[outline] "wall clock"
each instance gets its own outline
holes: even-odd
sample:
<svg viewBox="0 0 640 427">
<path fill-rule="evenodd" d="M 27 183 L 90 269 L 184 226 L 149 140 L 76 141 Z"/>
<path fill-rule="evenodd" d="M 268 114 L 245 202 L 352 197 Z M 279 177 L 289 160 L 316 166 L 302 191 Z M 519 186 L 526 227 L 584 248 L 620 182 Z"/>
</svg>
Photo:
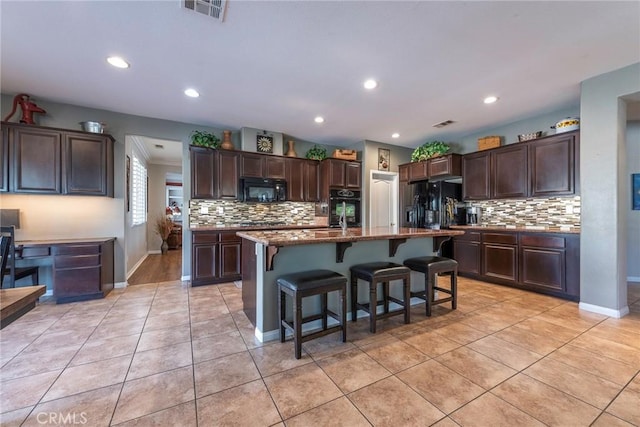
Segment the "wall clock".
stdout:
<svg viewBox="0 0 640 427">
<path fill-rule="evenodd" d="M 257 151 L 263 153 L 273 153 L 273 138 L 272 136 L 262 135 L 257 135 Z"/>
</svg>

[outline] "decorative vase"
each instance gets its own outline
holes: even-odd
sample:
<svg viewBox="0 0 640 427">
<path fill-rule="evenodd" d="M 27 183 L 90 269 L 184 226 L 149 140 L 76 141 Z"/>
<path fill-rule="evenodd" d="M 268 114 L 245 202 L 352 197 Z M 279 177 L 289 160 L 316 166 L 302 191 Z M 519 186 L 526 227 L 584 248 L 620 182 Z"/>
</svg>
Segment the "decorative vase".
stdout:
<svg viewBox="0 0 640 427">
<path fill-rule="evenodd" d="M 163 240 L 161 246 L 161 254 L 165 255 L 168 251 L 168 244 L 166 240 Z"/>
<path fill-rule="evenodd" d="M 227 130 L 226 130 L 224 131 L 223 132 L 223 140 L 221 146 L 222 149 L 231 150 L 235 149 L 231 140 L 231 131 Z"/>
<path fill-rule="evenodd" d="M 294 148 L 294 142 L 293 140 L 289 140 L 288 143 L 288 151 L 286 152 L 286 156 L 289 157 L 297 157 L 297 154 Z"/>
</svg>

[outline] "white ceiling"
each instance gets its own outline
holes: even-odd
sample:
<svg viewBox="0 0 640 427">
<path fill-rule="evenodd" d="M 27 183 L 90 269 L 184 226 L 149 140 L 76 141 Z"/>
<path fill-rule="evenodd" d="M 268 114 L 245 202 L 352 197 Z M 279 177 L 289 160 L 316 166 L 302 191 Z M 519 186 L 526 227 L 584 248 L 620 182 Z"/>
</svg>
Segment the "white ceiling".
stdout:
<svg viewBox="0 0 640 427">
<path fill-rule="evenodd" d="M 579 104 L 579 82 L 640 61 L 640 2 L 447 1 L 250 1 L 228 0 L 224 23 L 181 8 L 179 0 L 151 1 L 4 1 L 0 2 L 1 26 L 1 86 L 3 94 L 30 93 L 34 98 L 234 130 L 244 126 L 280 132 L 305 140 L 342 146 L 366 139 L 412 147 L 431 139 L 454 140 L 470 132 Z M 122 71 L 106 65 L 105 57 L 116 54 L 126 57 L 132 68 Z M 361 83 L 369 77 L 379 80 L 379 88 L 365 92 Z M 186 98 L 182 92 L 192 86 L 202 93 L 199 99 Z M 490 93 L 501 97 L 499 102 L 487 107 L 481 100 Z M 449 119 L 458 122 L 439 131 L 431 125 Z M 312 121 L 319 113 L 327 120 L 321 126 Z M 401 133 L 399 140 L 390 139 L 393 132 Z"/>
</svg>

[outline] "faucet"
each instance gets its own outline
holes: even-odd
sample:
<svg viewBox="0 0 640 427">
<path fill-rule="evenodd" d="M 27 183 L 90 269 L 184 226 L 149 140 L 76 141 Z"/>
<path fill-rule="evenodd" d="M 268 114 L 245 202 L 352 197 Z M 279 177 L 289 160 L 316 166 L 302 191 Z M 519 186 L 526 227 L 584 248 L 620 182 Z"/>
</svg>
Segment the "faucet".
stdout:
<svg viewBox="0 0 640 427">
<path fill-rule="evenodd" d="M 339 217 L 339 224 L 342 230 L 343 234 L 345 233 L 347 228 L 346 211 L 346 202 L 342 201 L 342 209 L 341 213 Z"/>
</svg>

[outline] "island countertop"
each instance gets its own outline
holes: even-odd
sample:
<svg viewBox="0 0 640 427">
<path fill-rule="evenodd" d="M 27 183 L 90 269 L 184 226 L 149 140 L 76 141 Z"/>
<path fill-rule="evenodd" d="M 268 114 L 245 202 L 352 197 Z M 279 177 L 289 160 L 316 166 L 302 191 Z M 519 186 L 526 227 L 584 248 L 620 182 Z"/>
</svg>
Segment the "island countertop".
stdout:
<svg viewBox="0 0 640 427">
<path fill-rule="evenodd" d="M 344 232 L 340 229 L 335 228 L 315 229 L 250 231 L 235 233 L 240 237 L 263 245 L 280 247 L 324 243 L 339 243 L 378 240 L 386 240 L 433 237 L 447 237 L 465 234 L 463 230 L 435 230 L 418 228 L 385 227 L 363 228 L 349 228 Z"/>
</svg>

